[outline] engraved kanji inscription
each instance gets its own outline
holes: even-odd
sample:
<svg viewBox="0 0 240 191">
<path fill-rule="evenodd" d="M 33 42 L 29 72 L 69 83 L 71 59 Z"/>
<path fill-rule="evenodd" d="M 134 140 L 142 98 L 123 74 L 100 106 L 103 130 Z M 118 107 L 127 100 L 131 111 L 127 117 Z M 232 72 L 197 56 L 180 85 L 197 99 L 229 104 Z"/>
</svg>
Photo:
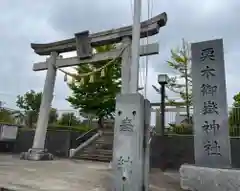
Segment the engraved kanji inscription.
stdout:
<svg viewBox="0 0 240 191">
<path fill-rule="evenodd" d="M 203 131 L 207 134 L 211 133 L 212 131 L 215 136 L 216 130 L 217 132 L 220 128 L 220 126 L 217 122 L 216 124 L 216 120 L 212 120 L 211 122 L 207 121 L 204 121 L 204 124 L 202 126 Z"/>
<path fill-rule="evenodd" d="M 219 114 L 218 110 L 218 106 L 216 102 L 214 101 L 208 100 L 210 101 L 206 101 L 205 100 L 204 105 L 202 109 L 202 113 L 203 115 L 210 114 Z"/>
<path fill-rule="evenodd" d="M 204 149 L 208 156 L 213 156 L 213 155 L 217 156 L 221 156 L 221 148 L 217 140 L 213 140 L 212 142 L 212 140 L 208 140 L 204 145 Z"/>
<path fill-rule="evenodd" d="M 128 117 L 124 118 L 121 122 L 120 127 L 120 132 L 126 131 L 129 132 L 133 132 L 133 127 L 134 127 L 132 123 L 132 119 L 130 119 Z"/>
<path fill-rule="evenodd" d="M 213 68 L 208 67 L 210 66 L 206 66 L 205 68 L 200 71 L 201 72 L 201 76 L 206 77 L 208 80 L 211 76 L 212 77 L 216 76 L 215 72 L 217 71 Z"/>
<path fill-rule="evenodd" d="M 129 155 L 126 160 L 125 158 L 124 160 L 123 156 L 119 156 L 121 157 L 118 159 L 118 166 L 121 166 L 127 163 L 132 164 L 132 159 L 131 161 Z"/>
<path fill-rule="evenodd" d="M 215 95 L 217 90 L 217 86 L 215 85 L 206 84 L 202 84 L 200 88 L 201 88 L 202 95 L 204 96 L 211 95 L 211 96 Z"/>
<path fill-rule="evenodd" d="M 206 60 L 207 59 L 214 61 L 215 59 L 215 52 L 213 48 L 206 48 L 202 50 L 201 51 L 201 55 L 200 59 L 202 62 Z"/>
</svg>

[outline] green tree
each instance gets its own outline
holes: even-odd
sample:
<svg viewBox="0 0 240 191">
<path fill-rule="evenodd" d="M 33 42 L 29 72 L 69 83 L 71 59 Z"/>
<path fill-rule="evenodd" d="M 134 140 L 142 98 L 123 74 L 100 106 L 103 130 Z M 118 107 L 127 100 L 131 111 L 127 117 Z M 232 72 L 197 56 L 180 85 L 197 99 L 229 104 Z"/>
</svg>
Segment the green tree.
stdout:
<svg viewBox="0 0 240 191">
<path fill-rule="evenodd" d="M 18 95 L 17 97 L 17 101 L 16 103 L 19 108 L 24 110 L 27 111 L 34 111 L 39 112 L 40 107 L 41 103 L 42 92 L 39 92 L 37 93 L 33 90 L 29 90 L 31 91 L 27 92 L 22 96 Z"/>
<path fill-rule="evenodd" d="M 234 99 L 233 107 L 237 107 L 235 108 L 239 107 L 240 109 L 240 92 L 238 93 L 235 95 L 234 94 L 233 101 Z"/>
<path fill-rule="evenodd" d="M 12 112 L 4 108 L 0 108 L 0 122 L 9 123 L 14 124 L 15 122 L 15 120 Z"/>
<path fill-rule="evenodd" d="M 16 103 L 19 108 L 24 110 L 24 111 L 26 118 L 26 125 L 31 128 L 33 128 L 33 124 L 37 122 L 37 119 L 40 107 L 41 102 L 41 98 L 42 94 L 41 92 L 37 93 L 33 90 L 29 90 L 31 91 L 27 92 L 22 96 L 19 95 L 18 94 Z"/>
<path fill-rule="evenodd" d="M 58 120 L 58 114 L 56 109 L 55 108 L 51 108 L 51 110 L 49 116 L 49 124 L 53 124 L 57 122 Z"/>
<path fill-rule="evenodd" d="M 73 112 L 69 112 L 71 113 L 63 113 L 61 116 L 61 117 L 58 122 L 59 125 L 74 126 L 80 124 L 79 121 Z"/>
<path fill-rule="evenodd" d="M 42 92 L 35 92 L 34 90 L 30 90 L 30 91 L 21 96 L 19 94 L 17 97 L 16 105 L 21 109 L 23 109 L 26 117 L 26 123 L 28 127 L 33 128 L 33 124 L 37 122 L 38 114 L 40 109 L 42 94 Z M 51 109 L 49 122 L 57 121 L 57 114 L 56 109 Z"/>
<path fill-rule="evenodd" d="M 120 59 L 117 59 L 113 61 L 107 67 L 99 72 L 94 73 L 94 75 L 90 76 L 81 77 L 83 73 L 88 73 L 94 70 L 101 68 L 106 65 L 110 61 L 101 61 L 94 64 L 88 64 L 79 66 L 75 68 L 77 74 L 74 76 L 75 80 L 70 83 L 69 82 L 69 86 L 72 91 L 72 95 L 67 98 L 67 99 L 74 108 L 80 110 L 80 113 L 93 114 L 98 118 L 98 122 L 99 126 L 103 126 L 103 119 L 107 117 L 113 117 L 113 113 L 115 109 L 115 102 L 116 94 L 120 92 L 121 82 L 121 72 Z M 105 52 L 116 48 L 116 45 L 109 45 L 107 46 L 97 47 L 95 52 Z M 93 76 L 95 81 L 92 81 Z"/>
<path fill-rule="evenodd" d="M 234 100 L 232 109 L 231 110 L 229 114 L 229 122 L 230 126 L 234 127 L 238 127 L 239 129 L 240 125 L 240 92 L 238 93 L 235 95 L 234 94 L 233 100 Z"/>
<path fill-rule="evenodd" d="M 184 101 L 186 104 L 187 119 L 189 123 L 190 121 L 190 108 L 189 108 L 192 104 L 192 79 L 190 74 L 191 70 L 191 66 L 190 51 L 189 44 L 183 39 L 181 48 L 177 48 L 176 50 L 171 50 L 171 57 L 167 62 L 170 67 L 177 73 L 174 77 L 170 77 L 167 85 L 168 89 L 180 95 L 180 96 Z"/>
</svg>

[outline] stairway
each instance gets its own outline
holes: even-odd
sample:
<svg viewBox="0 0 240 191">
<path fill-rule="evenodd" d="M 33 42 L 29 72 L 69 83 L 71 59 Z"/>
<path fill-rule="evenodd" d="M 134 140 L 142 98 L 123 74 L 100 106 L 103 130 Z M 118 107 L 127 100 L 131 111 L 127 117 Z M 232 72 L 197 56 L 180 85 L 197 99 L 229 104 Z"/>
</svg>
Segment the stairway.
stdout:
<svg viewBox="0 0 240 191">
<path fill-rule="evenodd" d="M 113 130 L 111 130 L 107 129 L 109 130 L 104 130 L 102 136 L 100 137 L 92 143 L 82 150 L 77 153 L 73 158 L 75 159 L 90 160 L 95 161 L 110 162 L 112 159 L 113 140 Z"/>
</svg>

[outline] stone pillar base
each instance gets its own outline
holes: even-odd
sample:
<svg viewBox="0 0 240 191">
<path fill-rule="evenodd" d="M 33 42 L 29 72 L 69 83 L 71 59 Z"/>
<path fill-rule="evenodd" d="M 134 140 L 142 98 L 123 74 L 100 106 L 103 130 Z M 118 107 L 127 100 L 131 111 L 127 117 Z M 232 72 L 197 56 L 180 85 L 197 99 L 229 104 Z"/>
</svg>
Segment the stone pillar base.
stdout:
<svg viewBox="0 0 240 191">
<path fill-rule="evenodd" d="M 201 166 L 187 165 L 185 164 L 180 167 L 180 178 L 181 188 L 185 190 L 194 191 L 225 191 L 227 190 L 232 191 L 236 191 L 240 190 L 240 170 L 228 168 L 224 169 L 217 168 L 199 167 Z"/>
<path fill-rule="evenodd" d="M 22 152 L 20 155 L 20 159 L 23 160 L 41 161 L 44 160 L 53 160 L 53 158 L 54 158 L 52 154 L 47 152 L 47 150 L 37 149 L 29 149 L 28 152 Z"/>
</svg>

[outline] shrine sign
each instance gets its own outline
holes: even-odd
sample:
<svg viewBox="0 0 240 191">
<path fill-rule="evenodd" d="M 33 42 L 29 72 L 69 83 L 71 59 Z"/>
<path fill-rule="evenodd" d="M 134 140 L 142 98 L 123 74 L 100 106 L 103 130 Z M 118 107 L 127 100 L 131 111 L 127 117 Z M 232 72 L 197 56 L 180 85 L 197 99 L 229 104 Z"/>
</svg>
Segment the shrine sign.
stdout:
<svg viewBox="0 0 240 191">
<path fill-rule="evenodd" d="M 226 92 L 225 69 L 224 63 L 223 42 L 222 38 L 221 39 L 213 40 L 196 43 L 191 44 L 192 62 L 192 67 L 193 101 L 194 113 L 193 117 L 195 134 L 194 138 L 195 160 L 196 165 L 211 167 L 229 167 L 231 163 L 230 146 L 229 135 L 228 120 L 227 99 Z"/>
</svg>

